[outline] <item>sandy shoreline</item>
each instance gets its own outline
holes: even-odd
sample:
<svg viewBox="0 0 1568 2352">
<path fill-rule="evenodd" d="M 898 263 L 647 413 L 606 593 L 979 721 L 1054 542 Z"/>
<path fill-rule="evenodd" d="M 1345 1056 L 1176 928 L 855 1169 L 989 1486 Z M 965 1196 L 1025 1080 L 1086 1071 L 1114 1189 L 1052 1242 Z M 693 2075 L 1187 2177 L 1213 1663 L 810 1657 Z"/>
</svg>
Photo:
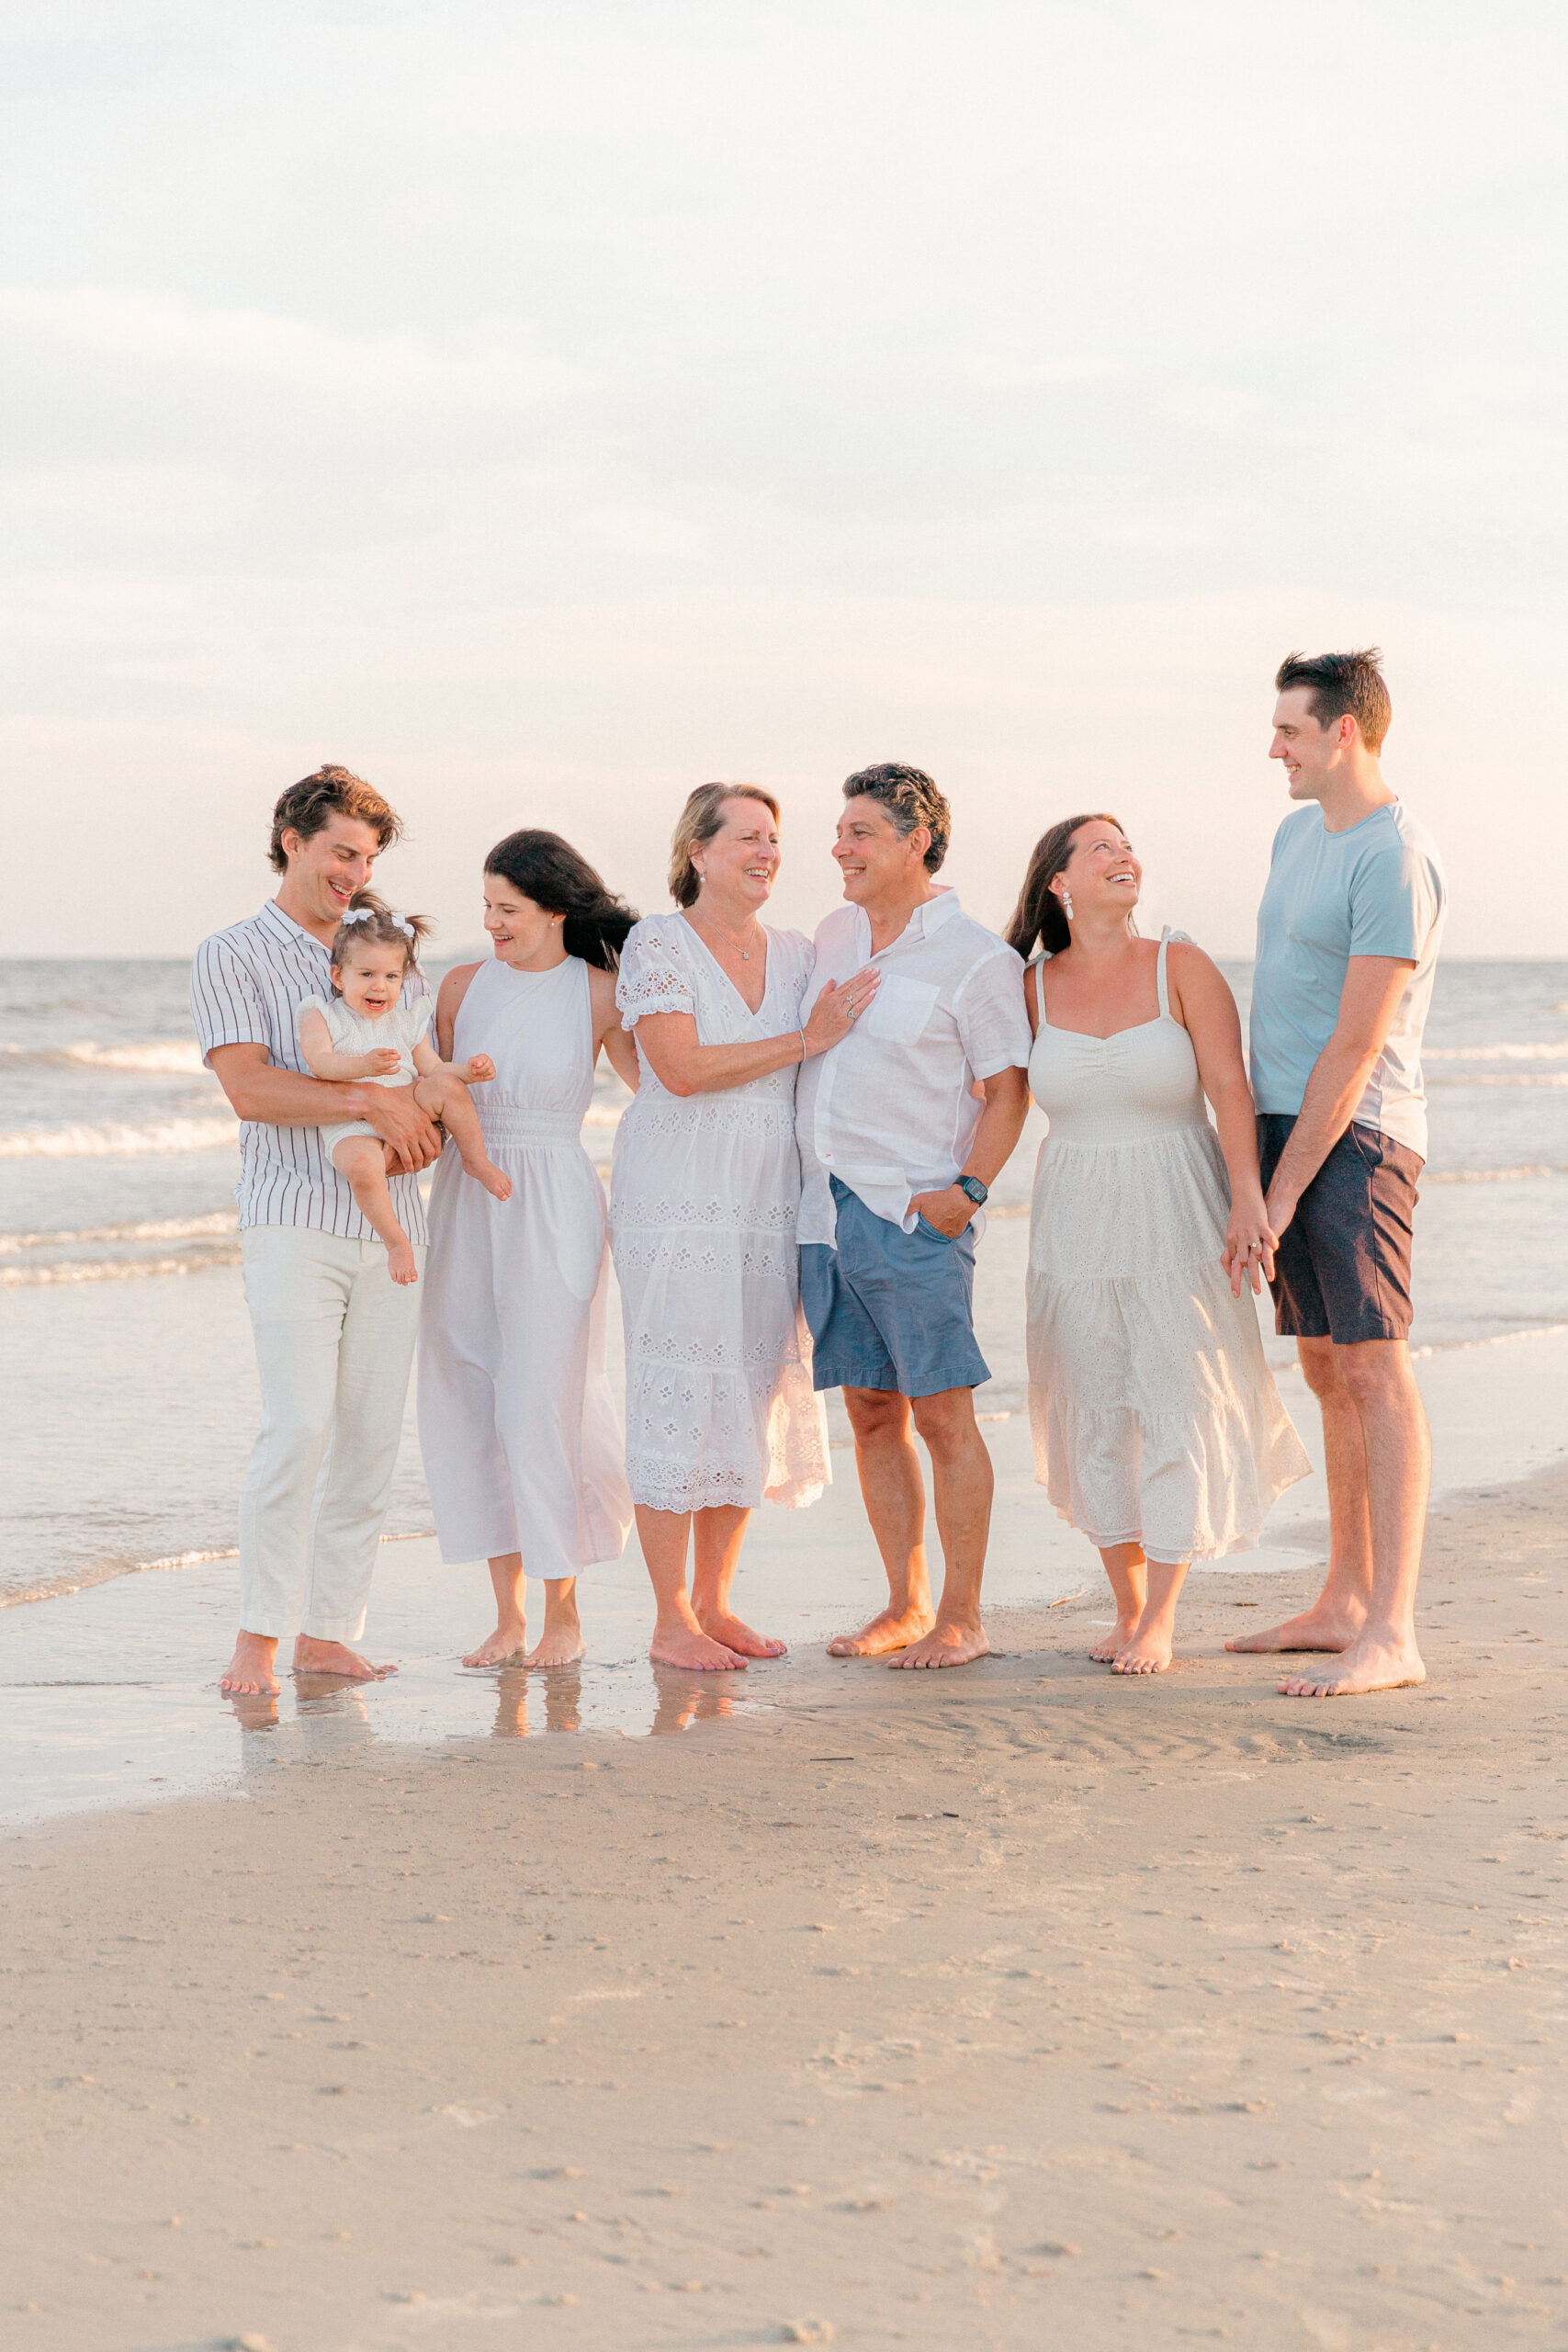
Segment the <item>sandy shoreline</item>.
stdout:
<svg viewBox="0 0 1568 2352">
<path fill-rule="evenodd" d="M 1241 1574 L 1194 1580 L 1178 1670 L 1152 1688 L 1120 1685 L 1082 1656 L 1100 1596 L 997 1617 L 1009 1653 L 962 1677 L 918 1679 L 799 1658 L 791 1704 L 663 1738 L 473 1739 L 436 1746 L 251 1740 L 243 1795 L 66 1821 L 5 1838 L 6 2339 L 53 2352 L 174 2352 L 257 2335 L 281 2352 L 379 2352 L 481 2342 L 702 2347 L 787 2342 L 1403 2347 L 1563 2344 L 1568 2329 L 1562 2222 L 1564 1512 L 1562 1469 L 1433 1519 L 1422 1616 L 1433 1680 L 1425 1690 L 1314 1707 L 1277 1699 L 1269 1663 L 1221 1656 L 1241 1610 L 1293 1597 L 1294 1578 Z"/>
</svg>

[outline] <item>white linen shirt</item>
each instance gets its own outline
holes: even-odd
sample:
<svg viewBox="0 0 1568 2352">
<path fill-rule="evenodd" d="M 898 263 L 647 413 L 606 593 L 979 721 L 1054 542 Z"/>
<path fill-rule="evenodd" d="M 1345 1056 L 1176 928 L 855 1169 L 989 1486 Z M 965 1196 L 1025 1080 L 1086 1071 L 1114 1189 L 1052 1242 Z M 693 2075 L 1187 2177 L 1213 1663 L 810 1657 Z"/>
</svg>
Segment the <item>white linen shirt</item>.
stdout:
<svg viewBox="0 0 1568 2352">
<path fill-rule="evenodd" d="M 304 998 L 331 999 L 329 950 L 270 900 L 258 913 L 207 938 L 197 950 L 191 975 L 191 1011 L 204 1061 L 219 1047 L 236 1043 L 260 1043 L 272 1065 L 310 1076 L 298 1039 L 298 1010 Z M 300 1227 L 357 1241 L 377 1238 L 355 1204 L 351 1187 L 322 1148 L 321 1127 L 241 1122 L 241 1176 L 235 1191 L 241 1229 L 267 1225 Z M 388 1178 L 394 1211 L 412 1242 L 422 1245 L 429 1238 L 418 1177 L 405 1172 Z M 408 1010 L 430 1003 L 424 981 L 415 968 L 406 981 L 399 1004 Z"/>
<path fill-rule="evenodd" d="M 912 1232 L 911 1195 L 951 1185 L 961 1171 L 984 1110 L 971 1085 L 1011 1067 L 1028 1068 L 1031 1040 L 1022 991 L 1023 963 L 1012 948 L 963 910 L 955 892 L 947 888 L 916 907 L 903 933 L 874 956 L 869 917 L 853 903 L 839 907 L 818 926 L 802 1020 L 829 979 L 841 984 L 870 964 L 884 975 L 874 996 L 840 1044 L 802 1066 L 797 1085 L 796 1127 L 804 1174 L 797 1235 L 800 1243 L 836 1244 L 836 1217 L 829 1180 L 835 1175 L 876 1215 Z"/>
</svg>

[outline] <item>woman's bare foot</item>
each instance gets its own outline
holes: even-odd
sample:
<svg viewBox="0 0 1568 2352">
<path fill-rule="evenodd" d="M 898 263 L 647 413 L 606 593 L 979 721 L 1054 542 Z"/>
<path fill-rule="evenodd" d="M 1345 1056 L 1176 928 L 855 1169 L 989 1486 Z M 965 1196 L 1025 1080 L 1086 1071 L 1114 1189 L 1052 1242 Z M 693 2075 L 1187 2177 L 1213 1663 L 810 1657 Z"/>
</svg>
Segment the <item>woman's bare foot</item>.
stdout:
<svg viewBox="0 0 1568 2352">
<path fill-rule="evenodd" d="M 704 1633 L 741 1657 L 772 1658 L 785 1655 L 787 1645 L 782 1641 L 761 1635 L 728 1611 L 716 1611 L 699 1613 L 698 1620 Z"/>
<path fill-rule="evenodd" d="M 586 1645 L 579 1625 L 547 1627 L 534 1649 L 526 1654 L 524 1662 L 530 1668 L 545 1669 L 564 1668 L 574 1664 L 586 1655 Z"/>
<path fill-rule="evenodd" d="M 699 1671 L 726 1671 L 745 1668 L 746 1659 L 693 1625 L 679 1623 L 656 1627 L 649 1656 L 654 1664 Z"/>
<path fill-rule="evenodd" d="M 281 1689 L 275 1670 L 277 1644 L 276 1637 L 265 1637 L 242 1631 L 237 1637 L 233 1657 L 220 1679 L 220 1690 L 232 1696 L 276 1696 Z"/>
<path fill-rule="evenodd" d="M 502 1623 L 471 1653 L 462 1658 L 464 1668 L 485 1668 L 502 1665 L 523 1658 L 526 1643 L 525 1621 L 519 1617 Z"/>
<path fill-rule="evenodd" d="M 1344 1652 L 1358 1641 L 1364 1624 L 1364 1614 L 1342 1607 L 1327 1606 L 1321 1600 L 1306 1611 L 1277 1625 L 1232 1636 L 1224 1643 L 1225 1650 L 1239 1654 L 1312 1651 Z"/>
<path fill-rule="evenodd" d="M 828 1645 L 827 1655 L 837 1657 L 875 1657 L 904 1649 L 931 1632 L 935 1623 L 934 1611 L 929 1605 L 899 1611 L 890 1608 L 879 1613 L 856 1633 L 834 1638 Z"/>
<path fill-rule="evenodd" d="M 1112 1663 L 1133 1640 L 1137 1631 L 1138 1618 L 1134 1616 L 1128 1618 L 1118 1618 L 1112 1629 L 1102 1636 L 1091 1648 L 1089 1654 L 1091 1659 L 1097 1662 Z"/>
<path fill-rule="evenodd" d="M 989 1642 L 978 1622 L 969 1625 L 940 1620 L 926 1635 L 886 1662 L 891 1669 L 941 1668 L 964 1666 L 989 1653 Z"/>
<path fill-rule="evenodd" d="M 1420 1685 L 1427 1679 L 1425 1666 L 1413 1637 L 1402 1641 L 1391 1636 L 1365 1634 L 1343 1651 L 1336 1667 L 1286 1677 L 1276 1686 L 1280 1694 L 1296 1697 L 1329 1697 L 1361 1695 L 1381 1690 Z"/>
<path fill-rule="evenodd" d="M 292 1661 L 295 1672 L 332 1676 L 345 1679 L 361 1681 L 382 1679 L 398 1672 L 395 1665 L 375 1665 L 344 1644 L 299 1634 L 296 1641 Z"/>
<path fill-rule="evenodd" d="M 389 1272 L 393 1282 L 402 1285 L 415 1284 L 420 1279 L 412 1245 L 405 1238 L 389 1245 Z"/>
<path fill-rule="evenodd" d="M 1166 1671 L 1171 1666 L 1173 1635 L 1169 1628 L 1156 1625 L 1146 1629 L 1136 1629 L 1112 1661 L 1112 1671 L 1125 1675 L 1151 1675 Z"/>
<path fill-rule="evenodd" d="M 512 1180 L 494 1166 L 488 1158 L 463 1160 L 466 1171 L 479 1182 L 499 1201 L 504 1202 L 510 1198 L 513 1191 Z"/>
</svg>

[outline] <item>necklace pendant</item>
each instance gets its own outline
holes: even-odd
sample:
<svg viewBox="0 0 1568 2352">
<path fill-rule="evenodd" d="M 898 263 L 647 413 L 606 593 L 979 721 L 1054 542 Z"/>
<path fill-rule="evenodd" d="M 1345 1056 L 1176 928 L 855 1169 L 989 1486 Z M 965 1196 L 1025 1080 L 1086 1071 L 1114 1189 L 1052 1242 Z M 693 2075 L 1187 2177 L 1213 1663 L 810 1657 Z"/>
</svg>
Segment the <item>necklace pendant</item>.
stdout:
<svg viewBox="0 0 1568 2352">
<path fill-rule="evenodd" d="M 750 951 L 740 950 L 741 960 L 750 960 Z"/>
</svg>

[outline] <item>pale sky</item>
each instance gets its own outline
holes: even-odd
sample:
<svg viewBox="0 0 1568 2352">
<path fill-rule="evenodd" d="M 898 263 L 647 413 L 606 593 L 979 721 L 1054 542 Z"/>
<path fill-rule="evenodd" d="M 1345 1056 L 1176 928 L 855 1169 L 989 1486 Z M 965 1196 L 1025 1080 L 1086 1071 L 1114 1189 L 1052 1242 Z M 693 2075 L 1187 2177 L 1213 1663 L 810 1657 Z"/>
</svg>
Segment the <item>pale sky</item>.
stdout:
<svg viewBox="0 0 1568 2352">
<path fill-rule="evenodd" d="M 411 839 L 381 870 L 389 896 L 435 917 L 446 949 L 477 937 L 482 854 L 518 823 L 557 826 L 645 910 L 661 906 L 669 827 L 689 786 L 716 776 L 767 782 L 785 804 L 780 918 L 810 927 L 839 895 L 826 852 L 843 775 L 884 757 L 927 766 L 954 803 L 950 878 L 983 920 L 1004 921 L 1032 839 L 1075 807 L 1113 809 L 1146 859 L 1145 927 L 1175 921 L 1219 954 L 1246 953 L 1283 787 L 1267 759 L 1272 672 L 1285 650 L 1382 642 L 1395 707 L 1384 771 L 1446 851 L 1454 954 L 1562 954 L 1564 582 L 1564 15 L 1557 1 L 991 0 L 443 0 L 0 6 L 0 517 L 5 620 L 6 953 L 178 954 L 267 896 L 267 813 L 281 787 L 329 757 L 367 775 L 406 815 Z"/>
</svg>

